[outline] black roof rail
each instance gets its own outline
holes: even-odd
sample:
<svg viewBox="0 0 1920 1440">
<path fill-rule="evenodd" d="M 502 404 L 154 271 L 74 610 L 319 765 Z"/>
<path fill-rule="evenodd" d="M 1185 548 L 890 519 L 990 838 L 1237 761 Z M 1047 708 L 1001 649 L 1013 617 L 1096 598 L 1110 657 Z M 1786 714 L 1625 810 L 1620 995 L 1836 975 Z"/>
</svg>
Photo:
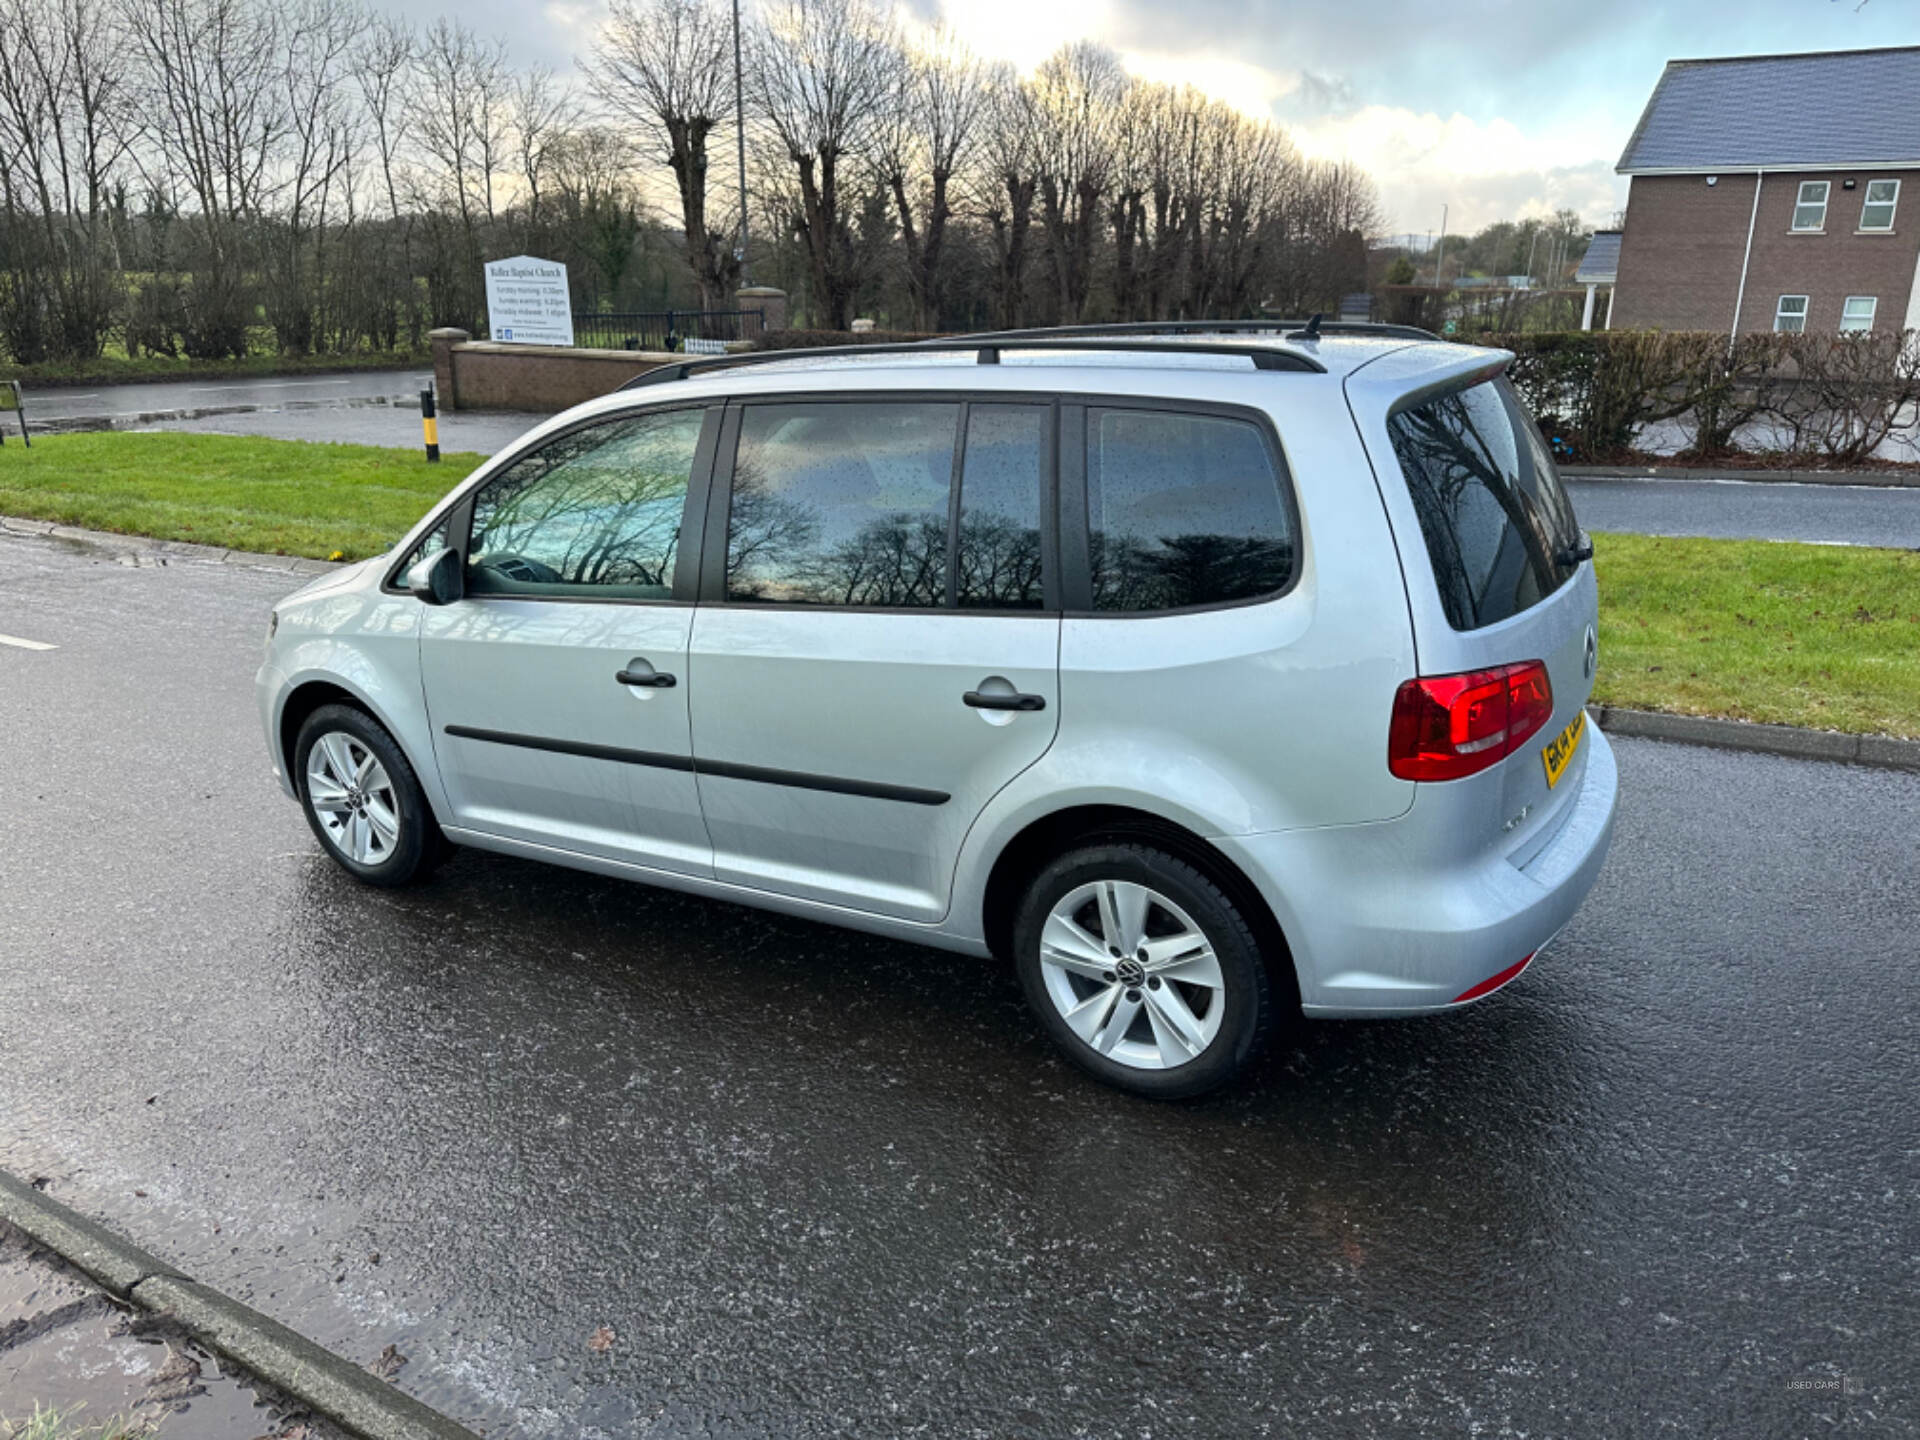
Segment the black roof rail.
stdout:
<svg viewBox="0 0 1920 1440">
<path fill-rule="evenodd" d="M 979 341 L 1010 341 L 1017 338 L 1183 335 L 1206 334 L 1271 333 L 1284 338 L 1316 338 L 1303 333 L 1313 325 L 1311 320 L 1258 318 L 1227 320 L 1174 320 L 1110 323 L 983 332 L 957 338 Z M 1317 328 L 1317 336 L 1348 334 L 1439 341 L 1439 334 L 1412 326 L 1371 322 L 1322 320 Z"/>
<path fill-rule="evenodd" d="M 643 372 L 618 387 L 623 391 L 682 380 L 706 371 L 823 358 L 846 358 L 885 355 L 927 355 L 930 351 L 973 352 L 979 364 L 999 364 L 1001 350 L 1053 352 L 1117 352 L 1184 356 L 1196 354 L 1230 355 L 1249 359 L 1258 370 L 1324 373 L 1325 367 L 1311 356 L 1267 346 L 1231 342 L 1185 343 L 1144 335 L 1042 332 L 956 337 L 909 343 L 889 343 L 747 352 L 671 362 Z"/>
</svg>

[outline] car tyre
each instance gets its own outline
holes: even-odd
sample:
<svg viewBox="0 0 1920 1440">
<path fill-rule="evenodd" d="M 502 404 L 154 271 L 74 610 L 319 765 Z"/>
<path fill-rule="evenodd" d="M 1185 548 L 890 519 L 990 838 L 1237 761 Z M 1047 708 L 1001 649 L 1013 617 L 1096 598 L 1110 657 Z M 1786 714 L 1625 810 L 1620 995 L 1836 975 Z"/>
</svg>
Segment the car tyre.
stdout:
<svg viewBox="0 0 1920 1440">
<path fill-rule="evenodd" d="M 412 765 L 387 730 L 360 708 L 342 703 L 318 707 L 301 726 L 294 746 L 293 771 L 306 819 L 328 856 L 359 881 L 381 887 L 399 887 L 428 877 L 454 850 L 436 823 Z"/>
<path fill-rule="evenodd" d="M 1025 994 L 1049 1034 L 1075 1064 L 1112 1085 L 1152 1099 L 1187 1098 L 1218 1088 L 1241 1070 L 1265 1039 L 1271 1020 L 1268 977 L 1258 942 L 1244 914 L 1214 881 L 1190 863 L 1144 844 L 1102 844 L 1075 850 L 1057 858 L 1031 883 L 1017 910 L 1013 931 L 1014 960 Z"/>
</svg>

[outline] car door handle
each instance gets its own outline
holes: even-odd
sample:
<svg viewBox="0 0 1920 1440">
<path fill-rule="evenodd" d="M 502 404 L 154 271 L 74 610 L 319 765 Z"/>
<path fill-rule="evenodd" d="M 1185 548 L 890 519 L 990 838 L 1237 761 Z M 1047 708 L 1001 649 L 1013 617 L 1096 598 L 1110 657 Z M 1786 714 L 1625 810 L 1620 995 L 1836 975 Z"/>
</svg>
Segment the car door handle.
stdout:
<svg viewBox="0 0 1920 1440">
<path fill-rule="evenodd" d="M 986 693 L 970 690 L 963 695 L 963 702 L 969 707 L 981 709 L 1031 712 L 1045 710 L 1046 699 L 1040 695 L 1021 693 Z"/>
<path fill-rule="evenodd" d="M 644 670 L 623 669 L 616 673 L 615 678 L 619 685 L 652 688 L 672 688 L 677 684 L 676 677 L 670 673 L 653 671 L 650 667 Z"/>
</svg>

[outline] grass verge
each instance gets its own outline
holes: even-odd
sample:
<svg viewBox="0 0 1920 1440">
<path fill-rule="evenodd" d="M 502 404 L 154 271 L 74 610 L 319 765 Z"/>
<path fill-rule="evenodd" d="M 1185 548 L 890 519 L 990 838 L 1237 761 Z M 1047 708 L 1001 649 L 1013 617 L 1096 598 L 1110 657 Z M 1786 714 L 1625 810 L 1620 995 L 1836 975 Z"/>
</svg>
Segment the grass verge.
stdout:
<svg viewBox="0 0 1920 1440">
<path fill-rule="evenodd" d="M 1602 661 L 1595 699 L 1614 706 L 1920 738 L 1920 554 L 1895 550 L 1606 534 L 1597 537 Z M 0 451 L 0 513 L 101 530 L 315 558 L 356 559 L 383 551 L 483 457 L 455 453 L 435 467 L 413 450 L 176 433 L 100 433 L 43 437 L 29 450 L 12 443 Z"/>
<path fill-rule="evenodd" d="M 1612 533 L 1594 537 L 1601 602 L 1601 661 L 1595 700 L 1609 705 L 1864 733 L 1920 738 L 1920 552 L 1771 542 L 1668 538 Z"/>
<path fill-rule="evenodd" d="M 41 437 L 29 449 L 10 442 L 0 452 L 0 514 L 102 530 L 261 552 L 352 560 L 384 551 L 484 457 L 450 453 L 434 466 L 417 450 L 198 434 L 105 432 Z"/>
</svg>

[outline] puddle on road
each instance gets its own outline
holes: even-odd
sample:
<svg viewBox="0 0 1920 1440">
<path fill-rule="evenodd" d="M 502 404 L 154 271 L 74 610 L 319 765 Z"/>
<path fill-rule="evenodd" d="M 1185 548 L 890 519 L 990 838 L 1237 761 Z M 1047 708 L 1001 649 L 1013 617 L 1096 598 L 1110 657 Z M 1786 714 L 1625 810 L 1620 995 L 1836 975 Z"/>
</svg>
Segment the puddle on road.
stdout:
<svg viewBox="0 0 1920 1440">
<path fill-rule="evenodd" d="M 126 1435 L 199 1440 L 338 1440 L 332 1428 L 303 1422 L 291 1407 L 262 1402 L 251 1388 L 226 1373 L 217 1358 L 114 1304 L 90 1282 L 29 1245 L 18 1233 L 0 1224 L 0 1440 L 11 1440 L 40 1409 L 71 1417 L 68 1427 L 56 1431 L 61 1440 L 91 1440 L 114 1421 L 124 1425 Z"/>
</svg>

